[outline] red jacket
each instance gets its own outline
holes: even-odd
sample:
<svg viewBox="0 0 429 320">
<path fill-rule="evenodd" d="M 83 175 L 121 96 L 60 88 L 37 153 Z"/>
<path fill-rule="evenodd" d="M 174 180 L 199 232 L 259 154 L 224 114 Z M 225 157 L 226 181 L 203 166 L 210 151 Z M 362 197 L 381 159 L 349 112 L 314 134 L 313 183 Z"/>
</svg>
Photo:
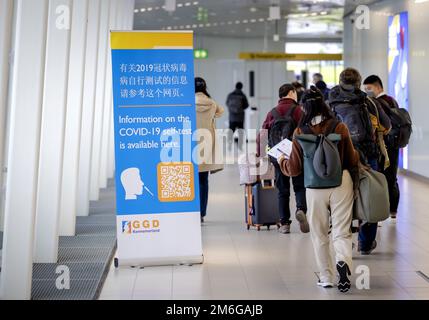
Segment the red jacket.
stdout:
<svg viewBox="0 0 429 320">
<path fill-rule="evenodd" d="M 278 105 L 277 104 L 276 109 L 281 116 L 285 116 L 289 111 L 292 107 L 296 106 L 295 110 L 292 115 L 292 117 L 298 126 L 302 115 L 302 110 L 300 106 L 292 99 L 288 98 L 280 99 Z M 265 156 L 265 150 L 260 150 L 261 139 L 265 144 L 268 138 L 267 131 L 263 130 L 258 134 L 257 141 L 257 155 L 261 156 Z M 262 129 L 270 130 L 275 121 L 274 117 L 270 111 L 267 115 L 265 121 L 263 122 Z M 261 151 L 263 152 L 261 155 Z"/>
</svg>

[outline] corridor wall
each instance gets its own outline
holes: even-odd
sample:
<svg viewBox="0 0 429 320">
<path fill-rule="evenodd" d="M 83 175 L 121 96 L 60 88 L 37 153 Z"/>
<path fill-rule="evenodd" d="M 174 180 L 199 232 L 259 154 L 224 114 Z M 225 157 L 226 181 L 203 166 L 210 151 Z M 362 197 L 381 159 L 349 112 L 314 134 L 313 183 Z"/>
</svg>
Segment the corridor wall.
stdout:
<svg viewBox="0 0 429 320">
<path fill-rule="evenodd" d="M 408 148 L 408 170 L 429 178 L 429 169 L 427 165 L 429 158 L 429 127 L 426 120 L 429 116 L 429 110 L 427 106 L 427 87 L 426 80 L 429 67 L 429 44 L 427 31 L 429 30 L 429 2 L 422 2 L 399 0 L 387 0 L 378 2 L 370 7 L 370 28 L 366 30 L 359 30 L 352 21 L 353 16 L 349 16 L 344 19 L 344 52 L 345 66 L 358 68 L 364 78 L 372 74 L 377 74 L 383 79 L 387 91 L 388 73 L 388 17 L 401 12 L 407 11 L 409 15 L 409 63 L 408 68 L 409 108 L 414 124 L 414 132 Z"/>
</svg>

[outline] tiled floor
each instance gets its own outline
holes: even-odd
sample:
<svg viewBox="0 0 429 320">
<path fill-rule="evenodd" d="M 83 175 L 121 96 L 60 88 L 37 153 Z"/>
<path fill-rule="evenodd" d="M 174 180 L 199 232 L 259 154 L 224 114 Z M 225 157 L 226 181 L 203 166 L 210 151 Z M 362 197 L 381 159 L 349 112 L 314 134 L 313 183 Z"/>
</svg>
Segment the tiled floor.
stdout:
<svg viewBox="0 0 429 320">
<path fill-rule="evenodd" d="M 427 210 L 429 206 L 429 186 L 406 177 L 400 177 L 400 185 L 402 193 L 398 222 L 387 221 L 380 224 L 378 239 L 379 246 L 372 256 L 361 256 L 354 252 L 354 271 L 360 265 L 368 265 L 370 272 L 370 290 L 359 290 L 354 286 L 352 291 L 346 294 L 339 294 L 336 289 L 323 289 L 316 286 L 317 277 L 312 245 L 309 236 L 300 233 L 296 221 L 292 227 L 292 235 L 281 235 L 275 230 L 258 232 L 254 230 L 247 231 L 244 222 L 244 199 L 242 187 L 238 186 L 238 174 L 235 166 L 231 166 L 211 177 L 208 216 L 202 230 L 205 261 L 204 265 L 153 267 L 141 269 L 123 268 L 116 270 L 112 265 L 101 295 L 100 299 L 429 299 L 429 282 L 415 272 L 420 271 L 429 276 L 429 214 Z M 359 275 L 355 273 L 353 277 L 354 284 Z"/>
</svg>

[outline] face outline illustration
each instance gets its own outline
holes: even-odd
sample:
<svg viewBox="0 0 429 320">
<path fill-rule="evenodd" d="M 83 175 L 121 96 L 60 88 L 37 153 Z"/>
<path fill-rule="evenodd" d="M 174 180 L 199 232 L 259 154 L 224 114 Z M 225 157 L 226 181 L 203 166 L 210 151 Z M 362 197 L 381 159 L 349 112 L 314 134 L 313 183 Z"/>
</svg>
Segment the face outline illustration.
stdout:
<svg viewBox="0 0 429 320">
<path fill-rule="evenodd" d="M 121 182 L 123 187 L 125 191 L 125 200 L 136 200 L 138 195 L 139 196 L 143 194 L 143 190 L 144 184 L 141 178 L 140 174 L 140 170 L 137 168 L 128 168 L 123 171 L 121 175 Z"/>
</svg>

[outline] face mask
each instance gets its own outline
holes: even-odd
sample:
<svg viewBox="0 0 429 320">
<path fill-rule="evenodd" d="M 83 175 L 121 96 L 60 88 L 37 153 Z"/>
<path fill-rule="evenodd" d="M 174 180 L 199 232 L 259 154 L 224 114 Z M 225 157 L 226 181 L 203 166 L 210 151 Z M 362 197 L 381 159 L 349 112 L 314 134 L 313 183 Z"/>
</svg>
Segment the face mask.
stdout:
<svg viewBox="0 0 429 320">
<path fill-rule="evenodd" d="M 376 97 L 375 96 L 375 95 L 374 91 L 368 90 L 366 90 L 367 95 L 372 98 Z"/>
</svg>

